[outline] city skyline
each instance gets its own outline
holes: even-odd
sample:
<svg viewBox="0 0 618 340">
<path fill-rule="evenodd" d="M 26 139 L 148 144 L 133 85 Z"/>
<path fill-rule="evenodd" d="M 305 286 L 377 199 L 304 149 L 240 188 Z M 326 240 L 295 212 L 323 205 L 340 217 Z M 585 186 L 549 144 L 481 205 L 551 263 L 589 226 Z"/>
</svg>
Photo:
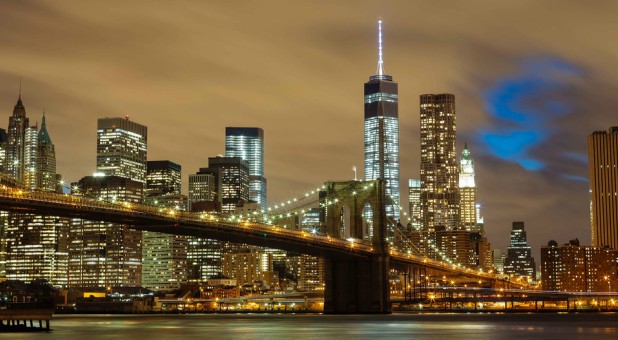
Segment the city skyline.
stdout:
<svg viewBox="0 0 618 340">
<path fill-rule="evenodd" d="M 586 134 L 615 125 L 601 99 L 607 99 L 600 85 L 613 79 L 612 69 L 599 78 L 604 54 L 587 61 L 582 52 L 567 54 L 563 46 L 543 45 L 555 37 L 547 29 L 534 38 L 512 29 L 504 39 L 530 43 L 530 51 L 518 51 L 485 41 L 468 45 L 470 37 L 464 34 L 460 43 L 453 35 L 439 35 L 444 28 L 435 23 L 426 25 L 437 32 L 418 29 L 386 4 L 379 7 L 365 4 L 360 15 L 342 14 L 343 4 L 328 5 L 333 12 L 344 16 L 346 24 L 342 28 L 335 14 L 319 16 L 298 27 L 322 27 L 311 34 L 301 30 L 285 30 L 299 23 L 277 17 L 273 25 L 250 20 L 245 24 L 232 20 L 230 37 L 213 42 L 232 57 L 229 62 L 193 52 L 170 63 L 155 57 L 145 65 L 135 65 L 129 46 L 122 52 L 112 49 L 102 60 L 89 55 L 116 42 L 123 29 L 114 29 L 105 15 L 90 28 L 108 38 L 91 42 L 90 36 L 72 32 L 58 48 L 47 44 L 26 47 L 36 37 L 22 24 L 27 22 L 42 30 L 57 16 L 68 17 L 67 21 L 47 34 L 61 33 L 77 19 L 67 4 L 45 6 L 18 4 L 11 18 L 0 16 L 11 31 L 2 43 L 10 49 L 0 73 L 0 101 L 7 118 L 16 100 L 19 75 L 24 77 L 23 100 L 30 117 L 41 117 L 43 107 L 47 108 L 47 125 L 56 147 L 57 169 L 69 182 L 93 174 L 96 118 L 128 115 L 151 129 L 149 159 L 169 159 L 182 165 L 187 172 L 207 165 L 207 158 L 224 152 L 224 126 L 262 126 L 268 135 L 265 167 L 269 177 L 270 202 L 275 202 L 296 194 L 299 187 L 308 189 L 328 179 L 352 179 L 352 165 L 362 166 L 362 119 L 361 83 L 375 68 L 375 18 L 381 14 L 385 21 L 385 40 L 388 46 L 388 69 L 400 85 L 401 184 L 419 175 L 418 94 L 432 92 L 454 92 L 458 99 L 458 156 L 466 141 L 474 151 L 478 186 L 488 237 L 497 248 L 506 249 L 511 221 L 524 220 L 534 252 L 558 233 L 590 245 L 588 183 L 577 180 L 587 176 Z M 50 57 L 50 65 L 60 66 L 60 72 L 47 70 L 17 56 L 37 50 L 37 56 L 72 51 L 69 42 L 78 43 L 89 63 L 69 65 Z M 576 5 L 560 2 L 564 14 L 551 14 L 559 26 L 568 28 L 566 19 L 597 15 L 596 9 L 586 7 L 580 15 Z M 447 55 L 459 48 L 465 52 L 461 62 L 477 71 L 479 54 L 487 61 L 484 73 L 459 72 Z M 212 23 L 174 23 L 181 31 L 198 35 L 206 46 L 212 43 L 205 34 L 210 24 L 223 25 L 216 17 Z M 236 84 L 224 80 L 215 88 L 190 76 L 184 61 L 205 64 L 198 71 L 202 76 L 219 80 L 228 75 Z M 156 12 L 141 12 L 142 25 L 130 31 L 137 36 L 156 34 L 142 31 L 156 19 Z M 189 147 L 197 139 L 207 144 L 201 159 L 177 151 Z M 425 71 L 433 57 L 450 61 L 438 77 Z M 247 8 L 234 15 L 223 6 L 212 11 L 242 20 L 252 11 Z M 240 52 L 247 49 L 261 57 L 244 65 L 239 64 Z M 508 100 L 502 97 L 511 85 L 515 98 L 513 116 L 508 117 Z M 47 11 L 51 18 L 38 22 L 26 15 L 29 10 Z M 535 112 L 543 114 L 539 126 L 554 130 L 554 136 L 533 129 Z M 504 129 L 523 120 L 528 135 L 518 135 Z M 503 17 L 505 25 L 522 20 L 524 13 L 516 11 Z M 527 103 L 539 98 L 539 93 L 551 99 L 540 106 Z M 528 24 L 538 26 L 537 17 L 550 8 L 539 8 Z M 569 37 L 585 47 L 588 33 Z M 512 146 L 500 139 L 501 133 L 514 135 Z M 598 83 L 600 93 L 592 94 L 583 87 Z M 134 51 L 146 53 L 156 46 L 138 45 Z M 586 28 L 592 32 L 604 32 L 596 21 Z M 299 113 L 286 124 L 280 123 L 290 112 Z M 584 111 L 562 113 L 577 107 L 590 103 Z M 227 107 L 213 105 L 219 98 L 229 102 Z M 154 45 L 171 43 L 165 34 Z M 511 5 L 494 9 L 505 15 Z M 494 150 L 494 141 L 510 148 Z M 280 44 L 288 39 L 298 39 L 302 43 Z M 245 93 L 238 99 L 230 98 L 237 90 Z M 538 77 L 531 74 L 536 67 L 543 70 Z M 577 103 L 565 95 L 576 92 Z M 349 42 L 347 51 L 335 45 Z M 511 174 L 511 181 L 504 181 L 504 172 Z M 295 11 L 283 5 L 293 19 Z M 461 84 L 470 80 L 478 87 Z M 455 9 L 442 9 L 452 16 Z M 426 41 L 439 36 L 444 41 Z M 485 125 L 487 133 L 475 129 Z M 274 80 L 264 87 L 263 79 Z M 49 40 L 60 44 L 59 36 Z M 525 197 L 539 197 L 528 203 Z M 275 56 L 275 62 L 262 61 Z M 339 76 L 327 78 L 334 71 Z M 297 77 L 303 84 L 291 81 Z M 305 157 L 296 162 L 299 153 Z"/>
</svg>

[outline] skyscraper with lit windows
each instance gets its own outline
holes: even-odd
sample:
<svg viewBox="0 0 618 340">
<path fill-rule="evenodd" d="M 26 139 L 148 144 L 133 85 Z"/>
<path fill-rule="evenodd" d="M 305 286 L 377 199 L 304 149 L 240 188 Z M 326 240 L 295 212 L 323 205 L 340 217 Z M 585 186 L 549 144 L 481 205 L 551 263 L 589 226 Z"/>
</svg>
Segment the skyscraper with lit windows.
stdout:
<svg viewBox="0 0 618 340">
<path fill-rule="evenodd" d="M 477 190 L 475 182 L 475 176 L 474 163 L 467 145 L 465 144 L 460 160 L 459 184 L 460 198 L 460 227 L 472 232 L 482 232 L 482 231 L 478 222 L 477 213 L 476 194 Z"/>
<path fill-rule="evenodd" d="M 460 198 L 459 191 L 459 168 L 456 157 L 456 143 L 455 98 L 454 94 L 444 94 L 424 94 L 420 96 L 421 161 L 421 195 L 423 223 L 423 227 L 431 230 L 443 225 L 448 231 L 458 227 Z"/>
<path fill-rule="evenodd" d="M 382 19 L 378 20 L 378 63 L 376 75 L 370 76 L 369 81 L 364 84 L 364 160 L 365 180 L 386 179 L 386 193 L 387 197 L 386 214 L 394 225 L 399 219 L 400 190 L 399 185 L 399 135 L 398 112 L 398 84 L 394 82 L 392 76 L 385 74 L 382 55 Z"/>
<path fill-rule="evenodd" d="M 593 246 L 601 248 L 607 246 L 618 251 L 618 126 L 614 126 L 607 131 L 597 131 L 588 136 L 589 181 L 591 197 L 591 237 Z"/>
<path fill-rule="evenodd" d="M 97 172 L 107 175 L 113 175 L 131 179 L 138 182 L 146 183 L 147 163 L 147 127 L 132 121 L 127 116 L 124 118 L 104 118 L 98 119 L 97 132 Z"/>
<path fill-rule="evenodd" d="M 226 157 L 239 157 L 248 163 L 249 171 L 249 199 L 258 203 L 262 208 L 266 208 L 267 190 L 267 182 L 264 176 L 264 133 L 261 128 L 253 127 L 226 127 Z"/>
</svg>

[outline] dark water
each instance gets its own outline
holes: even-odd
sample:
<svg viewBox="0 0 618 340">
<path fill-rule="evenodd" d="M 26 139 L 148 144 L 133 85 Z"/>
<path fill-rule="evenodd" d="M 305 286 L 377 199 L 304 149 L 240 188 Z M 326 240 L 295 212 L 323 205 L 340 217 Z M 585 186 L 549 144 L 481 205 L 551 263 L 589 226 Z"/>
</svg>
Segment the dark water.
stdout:
<svg viewBox="0 0 618 340">
<path fill-rule="evenodd" d="M 178 339 L 373 339 L 389 338 L 454 339 L 618 339 L 618 313 L 595 313 L 591 314 L 420 314 L 364 315 L 345 315 L 341 316 L 311 315 L 232 314 L 214 315 L 56 315 L 51 322 L 53 333 L 42 333 L 0 334 L 0 338 L 21 339 L 137 339 L 144 340 L 173 338 Z"/>
</svg>

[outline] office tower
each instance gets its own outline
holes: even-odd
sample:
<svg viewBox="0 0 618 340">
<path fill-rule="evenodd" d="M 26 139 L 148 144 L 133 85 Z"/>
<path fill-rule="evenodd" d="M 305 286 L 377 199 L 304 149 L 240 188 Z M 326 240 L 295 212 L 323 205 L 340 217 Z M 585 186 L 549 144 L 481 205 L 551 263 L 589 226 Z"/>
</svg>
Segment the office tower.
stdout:
<svg viewBox="0 0 618 340">
<path fill-rule="evenodd" d="M 181 166 L 168 160 L 162 160 L 160 161 L 148 161 L 147 164 L 146 187 L 145 191 L 146 197 L 169 195 L 181 195 Z"/>
<path fill-rule="evenodd" d="M 618 279 L 616 271 L 616 260 L 618 251 L 607 248 L 580 246 L 579 240 L 575 239 L 561 246 L 554 240 L 550 241 L 547 246 L 541 247 L 541 281 L 543 290 L 577 292 L 608 292 L 618 290 Z"/>
<path fill-rule="evenodd" d="M 226 127 L 226 157 L 240 157 L 248 163 L 249 171 L 249 199 L 258 203 L 261 209 L 265 209 L 267 200 L 267 182 L 264 176 L 264 133 L 261 128 L 253 127 Z"/>
<path fill-rule="evenodd" d="M 37 149 L 37 187 L 42 190 L 56 192 L 58 184 L 56 170 L 56 165 L 55 148 L 47 130 L 45 114 L 43 115 L 41 127 L 37 137 L 38 142 Z"/>
<path fill-rule="evenodd" d="M 32 126 L 25 129 L 24 147 L 23 170 L 23 179 L 22 183 L 24 188 L 28 190 L 33 190 L 37 189 L 37 179 L 38 175 L 37 171 L 38 151 L 38 130 L 37 126 Z"/>
<path fill-rule="evenodd" d="M 209 157 L 209 168 L 202 171 L 209 172 L 213 170 L 220 172 L 220 194 L 222 205 L 222 213 L 233 214 L 237 206 L 240 206 L 249 200 L 249 170 L 247 162 L 238 157 Z"/>
<path fill-rule="evenodd" d="M 7 150 L 6 150 L 8 142 L 8 136 L 5 129 L 0 128 L 0 178 L 1 180 L 5 180 L 8 176 L 6 174 L 6 156 Z"/>
<path fill-rule="evenodd" d="M 175 235 L 143 231 L 142 236 L 142 285 L 147 288 L 158 290 L 178 288 L 187 281 L 187 248 L 188 244 L 187 237 L 182 235 Z M 146 203 L 167 209 L 186 210 L 186 197 L 181 194 L 181 166 L 168 160 L 162 161 L 147 161 L 146 189 Z"/>
<path fill-rule="evenodd" d="M 466 142 L 460 161 L 459 183 L 460 199 L 460 227 L 468 231 L 484 233 L 479 227 L 477 219 L 476 191 L 475 176 L 474 163 Z"/>
<path fill-rule="evenodd" d="M 6 147 L 6 171 L 17 183 L 22 184 L 23 181 L 24 167 L 25 136 L 26 130 L 29 126 L 29 120 L 26 116 L 26 112 L 21 97 L 21 88 L 17 103 L 14 107 L 13 114 L 9 119 L 9 124 L 7 133 L 8 141 Z"/>
<path fill-rule="evenodd" d="M 420 98 L 421 157 L 421 197 L 423 221 L 423 227 L 431 229 L 437 226 L 444 226 L 448 229 L 458 228 L 459 216 L 459 205 L 460 201 L 458 183 L 458 166 L 456 156 L 455 96 L 451 94 L 422 94 Z"/>
<path fill-rule="evenodd" d="M 221 183 L 221 175 L 219 169 L 202 168 L 195 174 L 189 174 L 189 193 L 188 197 L 189 211 L 220 211 L 220 207 L 221 197 L 220 193 Z"/>
<path fill-rule="evenodd" d="M 504 261 L 504 274 L 516 275 L 524 277 L 528 277 L 532 279 L 536 279 L 536 268 L 534 259 L 531 254 L 531 248 L 527 243 L 526 231 L 524 229 L 524 222 L 513 222 L 510 240 L 510 244 L 507 249 L 507 255 Z"/>
<path fill-rule="evenodd" d="M 97 142 L 97 172 L 102 174 L 118 176 L 126 178 L 142 183 L 146 183 L 147 161 L 147 127 L 129 120 L 128 115 L 124 118 L 104 118 L 98 119 Z"/>
<path fill-rule="evenodd" d="M 607 246 L 613 249 L 618 249 L 618 126 L 610 128 L 608 132 L 604 131 L 598 131 L 588 136 L 589 181 L 591 196 L 591 223 L 592 245 L 596 247 L 603 247 Z"/>
<path fill-rule="evenodd" d="M 422 226 L 422 207 L 420 198 L 421 196 L 421 181 L 417 179 L 409 179 L 409 210 L 410 224 L 411 230 L 420 230 Z"/>
<path fill-rule="evenodd" d="M 141 232 L 123 225 L 98 221 L 91 221 L 79 219 L 72 219 L 70 231 L 69 254 L 69 287 L 132 286 L 141 286 L 142 247 Z M 99 175 L 85 177 L 73 185 L 72 194 L 112 202 L 143 203 L 144 183 L 117 176 L 106 176 Z"/>
<path fill-rule="evenodd" d="M 370 77 L 368 82 L 364 83 L 364 154 L 365 180 L 385 179 L 387 199 L 386 210 L 387 217 L 391 219 L 389 225 L 394 225 L 399 219 L 400 192 L 399 187 L 399 136 L 398 113 L 398 84 L 392 80 L 392 76 L 385 74 L 382 55 L 382 23 L 381 18 L 378 22 L 378 65 L 376 74 Z M 366 218 L 370 220 L 371 212 L 367 209 Z M 392 236 L 393 231 L 389 232 Z"/>
<path fill-rule="evenodd" d="M 6 274 L 8 278 L 21 280 L 29 282 L 35 279 L 44 278 L 54 285 L 67 286 L 68 243 L 69 219 L 55 216 L 45 216 L 11 212 L 6 215 L 7 222 L 4 237 L 4 243 L 6 247 Z M 26 127 L 24 138 L 24 155 L 23 162 L 24 166 L 23 183 L 28 190 L 56 191 L 56 163 L 54 147 L 47 131 L 44 117 L 40 132 L 36 127 Z"/>
</svg>

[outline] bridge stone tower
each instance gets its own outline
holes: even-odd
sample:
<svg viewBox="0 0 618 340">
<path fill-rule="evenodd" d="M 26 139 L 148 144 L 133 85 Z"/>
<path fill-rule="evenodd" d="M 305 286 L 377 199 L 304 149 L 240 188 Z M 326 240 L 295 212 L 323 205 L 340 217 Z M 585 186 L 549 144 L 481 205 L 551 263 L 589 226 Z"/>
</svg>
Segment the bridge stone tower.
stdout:
<svg viewBox="0 0 618 340">
<path fill-rule="evenodd" d="M 329 258 L 325 259 L 325 277 L 324 312 L 328 314 L 365 313 L 391 313 L 389 282 L 388 280 L 389 254 L 387 235 L 385 202 L 386 182 L 381 180 L 363 181 L 329 182 L 325 183 L 329 203 L 326 208 L 326 214 L 327 234 L 336 238 L 344 238 L 349 237 L 360 240 L 370 238 L 374 254 L 366 258 L 353 257 Z M 372 208 L 373 231 L 371 234 L 363 225 L 362 214 L 367 204 Z"/>
</svg>

